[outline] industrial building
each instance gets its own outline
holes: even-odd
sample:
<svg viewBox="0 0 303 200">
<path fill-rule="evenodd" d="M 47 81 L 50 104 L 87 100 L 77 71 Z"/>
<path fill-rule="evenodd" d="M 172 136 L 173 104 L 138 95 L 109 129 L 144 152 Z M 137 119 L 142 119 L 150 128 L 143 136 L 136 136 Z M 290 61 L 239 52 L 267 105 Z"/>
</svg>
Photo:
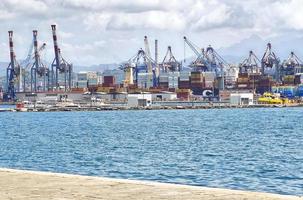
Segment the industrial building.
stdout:
<svg viewBox="0 0 303 200">
<path fill-rule="evenodd" d="M 143 93 L 141 94 L 128 94 L 127 99 L 127 103 L 128 101 L 127 106 L 130 107 L 150 107 L 152 103 L 152 95 L 147 93 Z"/>
<path fill-rule="evenodd" d="M 230 104 L 233 105 L 253 105 L 254 103 L 254 94 L 252 93 L 231 93 L 230 96 Z"/>
</svg>

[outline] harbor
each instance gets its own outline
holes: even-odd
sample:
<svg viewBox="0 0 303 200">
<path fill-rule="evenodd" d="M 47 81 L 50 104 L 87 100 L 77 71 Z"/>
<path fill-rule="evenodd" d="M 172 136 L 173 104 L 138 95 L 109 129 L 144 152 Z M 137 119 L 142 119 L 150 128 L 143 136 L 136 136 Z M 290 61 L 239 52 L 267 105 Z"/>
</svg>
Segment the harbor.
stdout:
<svg viewBox="0 0 303 200">
<path fill-rule="evenodd" d="M 59 46 L 57 26 L 52 23 L 51 32 L 53 40 L 54 58 L 50 65 L 42 59 L 42 53 L 46 48 L 46 43 L 38 44 L 38 30 L 33 30 L 33 37 L 28 56 L 20 62 L 16 58 L 14 42 L 14 31 L 8 31 L 9 41 L 10 62 L 6 69 L 6 76 L 0 84 L 0 101 L 30 104 L 42 103 L 47 105 L 63 103 L 68 104 L 101 104 L 105 102 L 109 104 L 122 104 L 126 102 L 129 107 L 150 107 L 153 101 L 163 101 L 163 105 L 168 101 L 181 102 L 178 106 L 182 106 L 183 102 L 189 103 L 196 101 L 212 102 L 218 104 L 226 102 L 239 107 L 256 104 L 275 104 L 279 105 L 300 104 L 303 100 L 303 61 L 292 51 L 281 63 L 280 58 L 276 56 L 274 47 L 271 43 L 267 44 L 262 58 L 258 57 L 253 51 L 249 51 L 247 57 L 241 62 L 234 63 L 228 62 L 210 45 L 206 47 L 202 47 L 192 41 L 184 35 L 184 56 L 187 46 L 193 54 L 189 61 L 178 59 L 174 56 L 172 45 L 168 47 L 162 61 L 158 52 L 161 42 L 157 39 L 151 44 L 148 36 L 144 36 L 142 47 L 138 50 L 133 49 L 136 55 L 118 64 L 112 69 L 97 71 L 75 71 L 72 64 L 64 58 L 63 51 Z"/>
<path fill-rule="evenodd" d="M 302 121 L 303 105 L 303 51 L 302 0 L 283 0 L 275 1 L 253 0 L 246 1 L 232 0 L 145 1 L 141 0 L 27 0 L 1 0 L 0 9 L 0 200 L 165 200 L 303 200 L 303 125 Z"/>
<path fill-rule="evenodd" d="M 114 179 L 98 177 L 73 175 L 53 173 L 6 169 L 1 168 L 0 171 L 0 194 L 2 200 L 17 199 L 29 200 L 42 199 L 47 199 L 51 200 L 60 199 L 89 200 L 93 199 L 116 200 L 124 199 L 133 200 L 156 200 L 160 199 L 167 200 L 180 200 L 187 199 L 196 200 L 200 199 L 215 200 L 223 199 L 234 200 L 302 200 L 303 198 L 294 196 L 273 194 L 267 193 L 251 192 L 236 190 L 232 190 L 182 185 L 160 183 L 144 181 L 140 181 L 120 179 Z"/>
</svg>

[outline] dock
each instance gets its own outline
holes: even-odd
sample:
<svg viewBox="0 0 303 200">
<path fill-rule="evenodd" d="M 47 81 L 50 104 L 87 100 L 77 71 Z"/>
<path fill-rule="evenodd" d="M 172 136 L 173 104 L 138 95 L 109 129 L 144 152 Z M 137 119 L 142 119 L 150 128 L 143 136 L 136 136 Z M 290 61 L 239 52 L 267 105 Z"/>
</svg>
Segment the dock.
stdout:
<svg viewBox="0 0 303 200">
<path fill-rule="evenodd" d="M 19 170 L 0 168 L 0 200 L 7 200 L 11 199 L 18 200 L 35 200 L 39 199 L 58 200 L 74 199 L 77 200 L 94 200 L 98 199 L 107 200 L 163 200 L 231 200 L 303 200 L 303 197 L 292 196 L 255 192 L 235 190 L 212 188 L 172 184 L 143 181 L 118 179 L 75 175 Z"/>
</svg>

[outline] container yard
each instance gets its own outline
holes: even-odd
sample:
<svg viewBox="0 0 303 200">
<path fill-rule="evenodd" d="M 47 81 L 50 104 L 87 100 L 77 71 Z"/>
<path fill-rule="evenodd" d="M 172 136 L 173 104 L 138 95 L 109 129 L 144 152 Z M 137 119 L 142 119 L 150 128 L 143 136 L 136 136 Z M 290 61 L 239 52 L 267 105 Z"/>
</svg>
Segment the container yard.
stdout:
<svg viewBox="0 0 303 200">
<path fill-rule="evenodd" d="M 148 36 L 143 37 L 143 48 L 138 49 L 133 57 L 122 63 L 117 69 L 100 72 L 94 71 L 73 72 L 73 65 L 63 58 L 64 49 L 59 49 L 56 25 L 51 25 L 50 31 L 53 41 L 54 58 L 49 67 L 42 59 L 40 54 L 46 47 L 46 43 L 38 44 L 38 31 L 33 29 L 33 42 L 27 58 L 21 62 L 16 57 L 12 30 L 8 32 L 10 63 L 7 68 L 6 82 L 1 90 L 0 100 L 4 103 L 12 103 L 24 107 L 37 104 L 50 106 L 59 105 L 67 107 L 87 108 L 88 106 L 97 105 L 108 107 L 147 107 L 172 105 L 172 107 L 183 106 L 185 101 L 192 105 L 199 104 L 232 106 L 276 104 L 265 101 L 258 101 L 262 99 L 277 96 L 288 101 L 273 101 L 277 104 L 298 105 L 302 104 L 303 90 L 303 63 L 295 53 L 291 52 L 282 63 L 276 55 L 274 47 L 270 42 L 265 46 L 263 57 L 258 57 L 253 50 L 248 52 L 248 57 L 238 64 L 230 64 L 221 56 L 217 52 L 212 46 L 202 47 L 184 37 L 184 45 L 190 48 L 195 58 L 191 63 L 186 65 L 182 61 L 174 56 L 172 47 L 168 46 L 162 60 L 158 52 L 160 42 L 155 38 L 154 45 L 154 55 L 151 54 L 151 47 Z M 241 97 L 250 97 L 242 102 Z"/>
</svg>

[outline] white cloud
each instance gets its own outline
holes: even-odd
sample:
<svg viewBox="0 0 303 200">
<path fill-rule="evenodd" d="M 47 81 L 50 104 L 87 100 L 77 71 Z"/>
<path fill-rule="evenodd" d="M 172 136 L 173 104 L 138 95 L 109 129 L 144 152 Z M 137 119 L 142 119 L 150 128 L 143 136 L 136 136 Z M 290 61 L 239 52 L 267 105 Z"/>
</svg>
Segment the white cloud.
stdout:
<svg viewBox="0 0 303 200">
<path fill-rule="evenodd" d="M 303 4 L 302 0 L 292 0 L 288 1 L 276 2 L 273 4 L 274 10 L 278 13 L 280 13 L 276 16 L 278 19 L 278 25 L 282 26 L 289 29 L 302 30 L 303 30 L 303 24 L 302 22 L 303 16 L 302 12 L 303 8 Z"/>
<path fill-rule="evenodd" d="M 156 29 L 163 30 L 167 29 L 174 30 L 182 30 L 184 29 L 186 24 L 184 20 L 178 13 L 174 13 L 157 11 L 148 11 L 150 12 L 138 13 L 117 14 L 113 16 L 112 15 L 111 21 L 110 19 L 106 27 L 110 30 L 125 30 L 146 29 Z"/>
<path fill-rule="evenodd" d="M 296 32 L 299 36 L 303 31 L 302 15 L 303 5 L 302 0 L 223 0 L 189 0 L 185 1 L 175 0 L 155 0 L 151 1 L 141 0 L 0 0 L 0 31 L 0 38 L 7 38 L 7 30 L 13 29 L 16 34 L 16 49 L 17 55 L 25 55 L 30 43 L 31 31 L 36 28 L 39 32 L 39 40 L 48 42 L 48 57 L 53 59 L 52 50 L 52 42 L 50 24 L 54 23 L 58 24 L 59 44 L 62 44 L 63 54 L 75 63 L 84 64 L 96 64 L 104 62 L 114 62 L 127 59 L 135 53 L 137 49 L 143 46 L 143 36 L 148 35 L 151 39 L 158 38 L 163 52 L 170 45 L 174 46 L 174 52 L 181 58 L 183 46 L 182 35 L 187 35 L 200 46 L 212 44 L 218 47 L 230 45 L 255 34 L 265 39 L 274 36 L 287 35 L 291 32 Z M 0 60 L 7 58 L 7 52 L 0 51 Z"/>
</svg>

